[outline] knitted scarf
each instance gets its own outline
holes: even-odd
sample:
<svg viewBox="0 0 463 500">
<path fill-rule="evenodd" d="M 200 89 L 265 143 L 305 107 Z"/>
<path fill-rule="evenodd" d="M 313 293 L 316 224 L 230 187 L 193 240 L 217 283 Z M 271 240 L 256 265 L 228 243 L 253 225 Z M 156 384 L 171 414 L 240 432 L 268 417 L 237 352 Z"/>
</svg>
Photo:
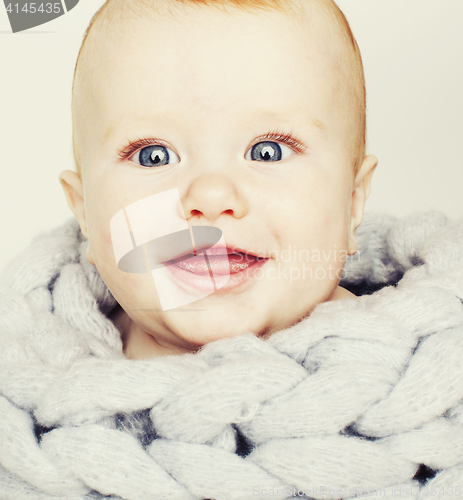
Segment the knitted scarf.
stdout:
<svg viewBox="0 0 463 500">
<path fill-rule="evenodd" d="M 0 278 L 0 499 L 67 500 L 109 498 L 131 500 L 306 498 L 325 499 L 387 497 L 457 499 L 463 492 L 463 219 L 450 221 L 438 211 L 399 217 L 368 213 L 357 232 L 360 251 L 346 262 L 342 285 L 360 296 L 355 299 L 320 303 L 309 316 L 263 341 L 251 332 L 209 343 L 197 353 L 130 361 L 123 356 L 120 334 L 107 315 L 117 304 L 95 269 L 85 258 L 86 243 L 74 219 L 53 231 L 35 238 L 28 249 L 6 268 Z"/>
</svg>

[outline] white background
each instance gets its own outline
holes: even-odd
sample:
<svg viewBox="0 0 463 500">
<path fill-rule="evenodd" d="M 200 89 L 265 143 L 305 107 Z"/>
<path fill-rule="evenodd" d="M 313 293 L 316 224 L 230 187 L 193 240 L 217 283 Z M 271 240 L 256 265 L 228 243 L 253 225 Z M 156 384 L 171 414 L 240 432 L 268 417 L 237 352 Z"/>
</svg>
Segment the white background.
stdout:
<svg viewBox="0 0 463 500">
<path fill-rule="evenodd" d="M 371 195 L 367 203 L 366 211 L 384 211 L 398 216 L 429 209 L 439 209 L 452 219 L 463 216 L 462 189 L 463 181 L 463 0 L 339 0 L 338 4 L 347 16 L 361 49 L 366 73 L 368 112 L 368 152 L 376 155 L 380 162 L 373 179 Z M 73 215 L 67 206 L 58 179 L 59 171 L 73 168 L 71 133 L 71 90 L 74 65 L 84 32 L 93 14 L 103 2 L 99 0 L 80 0 L 79 4 L 67 14 L 48 23 L 21 33 L 12 34 L 4 7 L 0 3 L 0 115 L 1 169 L 0 196 L 1 223 L 0 269 L 40 231 L 51 229 Z"/>
</svg>

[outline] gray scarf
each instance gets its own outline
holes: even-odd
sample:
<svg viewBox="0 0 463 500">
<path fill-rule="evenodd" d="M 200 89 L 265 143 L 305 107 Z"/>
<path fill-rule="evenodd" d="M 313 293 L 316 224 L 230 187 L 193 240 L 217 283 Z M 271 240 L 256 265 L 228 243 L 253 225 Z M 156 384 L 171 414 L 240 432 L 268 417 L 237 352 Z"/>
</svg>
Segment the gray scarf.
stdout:
<svg viewBox="0 0 463 500">
<path fill-rule="evenodd" d="M 34 239 L 29 248 L 6 267 L 0 278 L 0 499 L 60 500 L 110 498 L 132 500 L 305 498 L 323 499 L 395 497 L 458 500 L 463 491 L 463 219 L 451 222 L 441 213 L 429 212 L 401 218 L 368 213 L 358 231 L 359 252 L 347 261 L 342 285 L 360 296 L 356 299 L 320 303 L 308 317 L 264 341 L 249 332 L 210 343 L 197 353 L 135 361 L 124 358 L 119 332 L 107 316 L 117 304 L 95 269 L 85 258 L 86 243 L 75 220 Z"/>
</svg>

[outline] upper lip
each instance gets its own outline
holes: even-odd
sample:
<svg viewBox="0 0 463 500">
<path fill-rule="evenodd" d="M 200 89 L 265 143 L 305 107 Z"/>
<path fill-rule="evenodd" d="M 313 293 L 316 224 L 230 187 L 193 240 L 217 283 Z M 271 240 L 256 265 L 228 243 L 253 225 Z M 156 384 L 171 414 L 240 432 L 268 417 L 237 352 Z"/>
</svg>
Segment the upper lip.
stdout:
<svg viewBox="0 0 463 500">
<path fill-rule="evenodd" d="M 253 253 L 252 251 L 245 250 L 234 246 L 230 247 L 231 246 L 214 246 L 207 249 L 195 249 L 197 253 L 202 252 L 206 250 L 208 254 L 212 255 L 229 254 L 240 253 L 252 255 L 262 257 L 262 255 L 257 253 Z"/>
</svg>

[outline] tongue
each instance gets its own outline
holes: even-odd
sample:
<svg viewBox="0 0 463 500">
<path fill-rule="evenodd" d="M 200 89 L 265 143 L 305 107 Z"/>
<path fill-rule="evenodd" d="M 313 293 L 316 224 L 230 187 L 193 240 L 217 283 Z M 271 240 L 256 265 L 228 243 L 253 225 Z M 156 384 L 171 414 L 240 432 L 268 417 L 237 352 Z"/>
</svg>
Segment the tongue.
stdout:
<svg viewBox="0 0 463 500">
<path fill-rule="evenodd" d="M 223 255 L 207 256 L 210 266 L 213 273 L 219 275 L 233 274 L 244 270 L 259 260 L 257 257 L 247 254 L 221 254 Z M 183 269 L 199 275 L 209 275 L 209 269 L 203 254 L 201 254 L 176 263 L 177 266 Z"/>
</svg>

